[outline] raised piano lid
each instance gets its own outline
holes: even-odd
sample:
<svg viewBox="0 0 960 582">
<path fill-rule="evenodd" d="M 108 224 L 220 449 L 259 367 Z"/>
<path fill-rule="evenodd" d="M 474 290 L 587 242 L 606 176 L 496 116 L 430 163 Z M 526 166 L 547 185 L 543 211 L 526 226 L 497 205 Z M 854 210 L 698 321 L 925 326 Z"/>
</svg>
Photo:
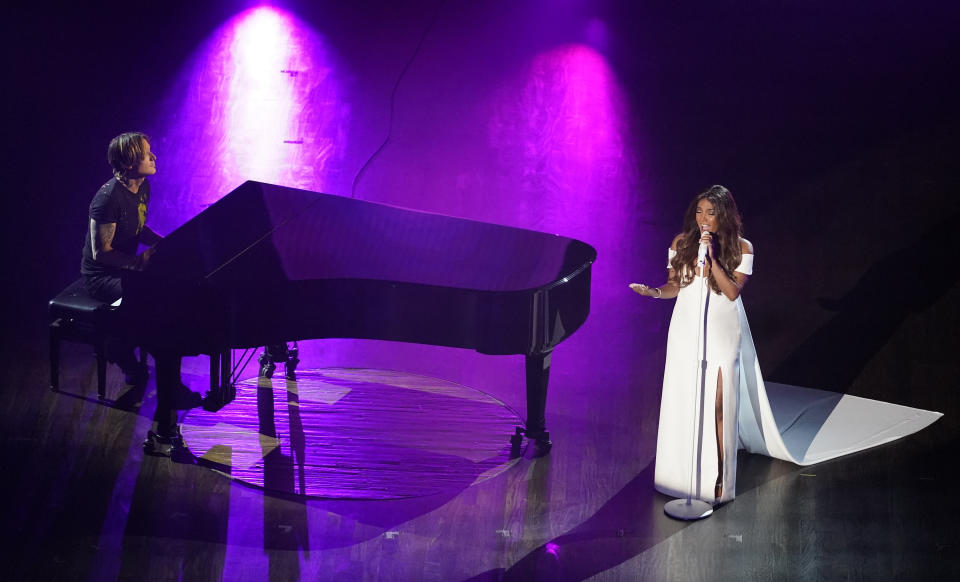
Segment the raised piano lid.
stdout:
<svg viewBox="0 0 960 582">
<path fill-rule="evenodd" d="M 124 308 L 146 343 L 191 353 L 212 352 L 227 346 L 246 347 L 306 338 L 343 337 L 393 340 L 473 349 L 490 354 L 545 353 L 582 325 L 589 311 L 590 266 L 597 254 L 591 246 L 570 238 L 248 181 L 169 235 L 160 244 L 147 269 L 124 280 Z"/>
<path fill-rule="evenodd" d="M 258 273 L 260 281 L 335 279 L 368 279 L 482 291 L 530 291 L 553 287 L 587 269 L 596 257 L 596 250 L 581 241 L 557 235 L 412 210 L 263 183 L 248 181 L 170 234 L 159 247 L 149 271 L 168 280 L 204 282 L 216 288 L 249 281 L 250 273 Z"/>
</svg>

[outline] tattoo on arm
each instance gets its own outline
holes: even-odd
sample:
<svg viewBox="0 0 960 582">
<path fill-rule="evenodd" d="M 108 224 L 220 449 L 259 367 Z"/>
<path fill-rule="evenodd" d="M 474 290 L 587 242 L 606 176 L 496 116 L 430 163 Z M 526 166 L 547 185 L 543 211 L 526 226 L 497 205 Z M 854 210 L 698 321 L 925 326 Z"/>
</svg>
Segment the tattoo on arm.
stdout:
<svg viewBox="0 0 960 582">
<path fill-rule="evenodd" d="M 98 223 L 92 219 L 90 221 L 90 230 L 92 247 L 94 260 L 97 260 L 99 253 L 112 251 L 112 244 L 116 231 L 116 223 Z"/>
</svg>

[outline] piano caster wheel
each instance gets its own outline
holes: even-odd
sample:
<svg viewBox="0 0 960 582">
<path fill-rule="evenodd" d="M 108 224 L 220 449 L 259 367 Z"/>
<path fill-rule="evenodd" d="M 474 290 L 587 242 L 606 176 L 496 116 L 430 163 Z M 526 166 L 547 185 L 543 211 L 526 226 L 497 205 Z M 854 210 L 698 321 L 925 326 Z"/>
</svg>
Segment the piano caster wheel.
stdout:
<svg viewBox="0 0 960 582">
<path fill-rule="evenodd" d="M 300 361 L 298 357 L 298 347 L 288 348 L 284 342 L 283 344 L 269 345 L 264 347 L 264 352 L 259 356 L 258 361 L 260 365 L 260 376 L 264 378 L 271 379 L 276 369 L 276 362 L 279 361 L 283 362 L 285 366 L 285 379 L 292 381 L 296 381 L 295 370 Z"/>
<path fill-rule="evenodd" d="M 536 458 L 544 456 L 548 454 L 552 447 L 552 442 L 550 441 L 549 432 L 545 431 L 535 432 L 537 433 L 527 431 L 521 427 L 517 427 L 515 432 L 510 438 L 511 449 L 510 454 L 510 458 L 516 458 L 520 456 L 524 436 L 534 441 L 534 452 L 533 457 Z"/>
<path fill-rule="evenodd" d="M 295 381 L 296 379 L 295 371 L 300 361 L 298 357 L 298 349 L 296 347 L 288 349 L 287 358 L 285 365 L 285 378 L 290 381 Z"/>
<path fill-rule="evenodd" d="M 546 441 L 535 440 L 534 445 L 534 457 L 536 458 L 544 456 L 548 454 L 552 448 L 552 442 L 548 440 Z"/>
<path fill-rule="evenodd" d="M 552 442 L 550 438 L 549 432 L 545 431 L 534 433 L 527 432 L 527 437 L 534 440 L 534 458 L 538 458 L 547 455 L 552 448 Z"/>
<path fill-rule="evenodd" d="M 260 376 L 268 379 L 272 378 L 274 372 L 276 368 L 276 364 L 264 353 L 259 356 L 258 361 L 261 367 L 259 373 Z"/>
<path fill-rule="evenodd" d="M 523 439 L 523 429 L 517 426 L 515 434 L 510 437 L 510 442 L 511 446 L 510 453 L 510 458 L 513 459 L 521 456 Z"/>
</svg>

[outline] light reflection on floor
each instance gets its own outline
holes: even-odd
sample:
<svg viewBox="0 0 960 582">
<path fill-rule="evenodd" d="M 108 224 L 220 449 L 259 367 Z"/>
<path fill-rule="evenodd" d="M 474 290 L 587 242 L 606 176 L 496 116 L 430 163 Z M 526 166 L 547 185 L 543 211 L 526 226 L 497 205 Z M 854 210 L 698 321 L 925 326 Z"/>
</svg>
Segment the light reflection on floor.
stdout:
<svg viewBox="0 0 960 582">
<path fill-rule="evenodd" d="M 509 436 L 523 423 L 514 411 L 486 393 L 444 380 L 401 372 L 365 369 L 329 368 L 298 371 L 296 380 L 253 378 L 237 383 L 237 399 L 215 413 L 197 409 L 187 414 L 182 425 L 185 441 L 202 464 L 214 467 L 240 482 L 284 494 L 353 499 L 394 499 L 427 495 L 462 489 L 500 474 L 518 460 L 510 458 Z"/>
</svg>

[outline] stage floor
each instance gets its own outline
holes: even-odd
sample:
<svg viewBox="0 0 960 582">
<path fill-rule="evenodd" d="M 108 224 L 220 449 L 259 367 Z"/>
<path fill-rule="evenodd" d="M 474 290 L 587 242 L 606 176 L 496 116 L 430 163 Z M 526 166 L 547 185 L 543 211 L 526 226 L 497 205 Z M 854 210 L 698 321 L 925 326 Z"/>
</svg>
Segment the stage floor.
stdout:
<svg viewBox="0 0 960 582">
<path fill-rule="evenodd" d="M 958 434 L 954 414 L 911 437 L 861 453 L 806 468 L 742 452 L 738 462 L 738 498 L 699 523 L 679 523 L 662 514 L 666 498 L 652 489 L 657 410 L 650 397 L 589 383 L 592 374 L 569 375 L 559 349 L 546 415 L 555 445 L 548 457 L 508 459 L 506 445 L 517 416 L 504 402 L 523 403 L 522 392 L 508 393 L 522 386 L 522 359 L 463 356 L 460 366 L 487 365 L 461 384 L 435 378 L 450 372 L 450 358 L 437 360 L 436 374 L 360 371 L 334 365 L 302 373 L 304 389 L 294 391 L 279 377 L 271 383 L 244 382 L 235 405 L 250 407 L 249 414 L 188 412 L 184 429 L 200 463 L 144 456 L 140 445 L 156 402 L 152 379 L 144 394 L 119 399 L 128 411 L 96 401 L 95 368 L 85 345 L 64 349 L 64 394 L 47 391 L 45 354 L 39 350 L 7 369 L 3 404 L 5 565 L 15 580 L 615 580 L 952 579 L 960 570 L 954 555 L 959 537 L 953 520 L 951 466 Z M 371 440 L 356 450 L 379 463 L 398 450 L 435 463 L 394 467 L 393 481 L 372 473 L 376 487 L 355 489 L 403 499 L 334 499 L 305 495 L 296 455 L 319 458 L 325 445 L 304 427 L 301 454 L 290 423 L 332 429 L 352 416 L 352 423 L 327 436 L 349 442 L 349 431 L 362 430 Z M 224 448 L 203 440 L 203 428 L 243 423 L 261 436 L 273 427 L 279 448 L 257 436 L 255 455 L 236 466 L 255 467 L 275 450 L 287 460 L 252 486 L 226 476 Z M 364 358 L 384 367 L 428 348 L 372 342 Z M 190 385 L 204 386 L 205 358 L 185 359 L 185 378 Z M 312 350 L 308 344 L 304 360 L 350 359 L 329 346 Z M 613 412 L 636 398 L 646 407 L 631 424 Z M 120 373 L 111 367 L 107 394 L 114 399 L 124 393 Z M 333 470 L 356 476 L 357 459 Z M 365 417 L 362 404 L 382 406 Z M 410 405 L 406 411 L 385 411 L 400 404 Z M 272 419 L 253 410 L 274 410 Z"/>
</svg>

